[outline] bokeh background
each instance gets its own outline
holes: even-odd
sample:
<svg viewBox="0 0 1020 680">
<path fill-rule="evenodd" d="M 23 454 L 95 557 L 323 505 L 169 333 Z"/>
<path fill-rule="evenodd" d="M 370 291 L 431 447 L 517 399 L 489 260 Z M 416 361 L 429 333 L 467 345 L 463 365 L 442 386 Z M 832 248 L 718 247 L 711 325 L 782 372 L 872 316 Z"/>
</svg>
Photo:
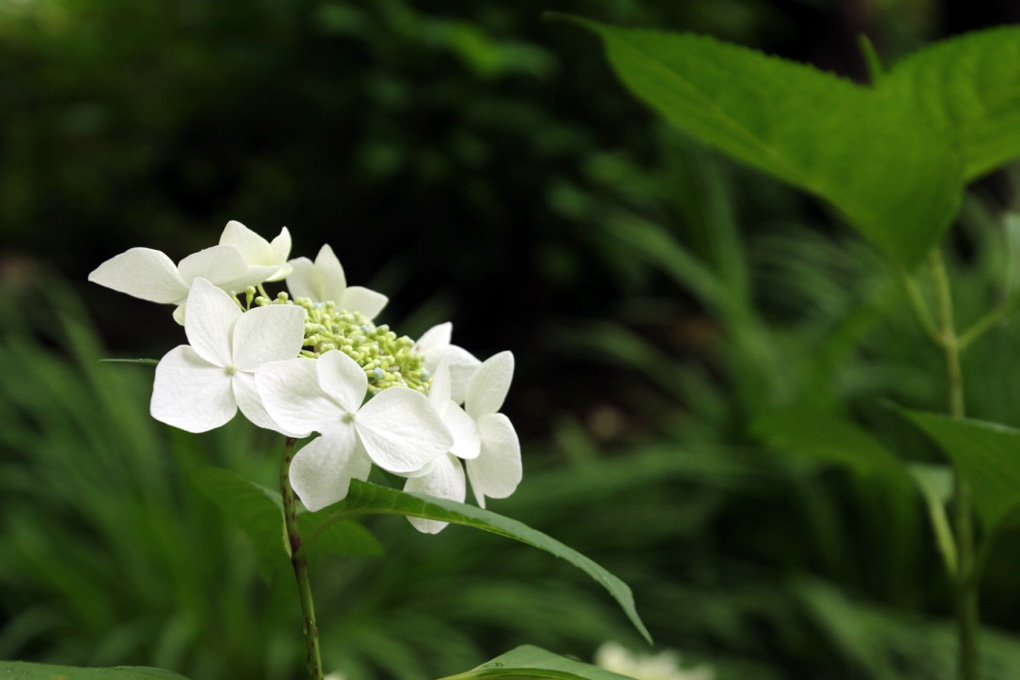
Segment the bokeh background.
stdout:
<svg viewBox="0 0 1020 680">
<path fill-rule="evenodd" d="M 96 363 L 101 356 L 157 357 L 183 340 L 167 309 L 84 283 L 89 270 L 132 245 L 161 249 L 175 260 L 214 243 L 227 220 L 236 219 L 269 238 L 288 225 L 300 256 L 330 242 L 353 282 L 391 296 L 382 320 L 413 338 L 438 321 L 454 320 L 454 341 L 482 357 L 510 348 L 518 359 L 515 383 L 506 407 L 524 442 L 525 479 L 516 496 L 492 506 L 583 551 L 629 582 L 656 641 L 726 678 L 951 678 L 954 670 L 950 599 L 920 498 L 911 491 L 764 444 L 753 425 L 763 412 L 793 403 L 857 419 L 911 460 L 939 459 L 882 401 L 942 410 L 941 362 L 910 318 L 897 279 L 823 205 L 718 157 L 662 124 L 618 86 L 592 36 L 540 16 L 554 9 L 621 24 L 706 33 L 863 80 L 856 35 L 866 32 L 887 62 L 946 35 L 1020 20 L 1017 2 L 901 0 L 595 0 L 483 3 L 442 0 L 256 0 L 243 4 L 198 0 L 0 0 L 0 658 L 87 665 L 157 665 L 198 679 L 299 679 L 303 653 L 293 579 L 285 570 L 263 583 L 246 539 L 188 481 L 191 469 L 210 462 L 273 483 L 279 443 L 240 422 L 204 436 L 172 431 L 147 416 L 151 367 Z M 395 517 L 369 521 L 387 551 L 382 560 L 325 558 L 312 565 L 325 663 L 353 680 L 434 678 L 463 670 L 528 642 L 587 659 L 607 639 L 646 649 L 598 586 L 545 554 L 457 526 L 426 538 Z M 1018 235 L 1002 225 L 1018 178 L 1006 170 L 973 186 L 951 241 L 959 317 L 971 321 L 1002 294 Z M 1020 536 L 1005 535 L 991 561 L 983 594 L 988 678 L 1020 678 Z M 1019 426 L 1017 324 L 1006 324 L 984 340 L 965 365 L 971 414 Z"/>
</svg>

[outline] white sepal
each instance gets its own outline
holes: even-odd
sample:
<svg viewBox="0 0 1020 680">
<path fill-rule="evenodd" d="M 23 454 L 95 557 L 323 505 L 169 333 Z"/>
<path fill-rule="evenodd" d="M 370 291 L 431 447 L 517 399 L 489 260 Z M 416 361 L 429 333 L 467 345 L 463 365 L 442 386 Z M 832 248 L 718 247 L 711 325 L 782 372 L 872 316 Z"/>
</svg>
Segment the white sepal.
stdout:
<svg viewBox="0 0 1020 680">
<path fill-rule="evenodd" d="M 425 396 L 410 388 L 395 386 L 381 391 L 366 403 L 357 413 L 354 422 L 359 438 L 368 454 L 376 464 L 388 471 L 401 474 L 417 471 L 439 456 L 448 452 L 454 443 L 453 438 L 433 406 Z"/>
<path fill-rule="evenodd" d="M 349 426 L 327 431 L 297 452 L 290 466 L 289 477 L 293 489 L 307 509 L 314 512 L 345 498 L 348 492 L 351 479 L 366 480 L 371 470 L 371 461 L 357 444 L 354 429 Z"/>
</svg>

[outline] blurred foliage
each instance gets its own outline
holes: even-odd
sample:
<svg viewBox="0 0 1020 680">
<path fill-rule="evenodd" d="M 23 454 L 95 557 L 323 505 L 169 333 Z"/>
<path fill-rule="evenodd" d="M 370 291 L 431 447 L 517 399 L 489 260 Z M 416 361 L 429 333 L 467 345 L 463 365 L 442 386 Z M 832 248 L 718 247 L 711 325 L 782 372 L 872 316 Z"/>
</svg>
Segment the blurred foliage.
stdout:
<svg viewBox="0 0 1020 680">
<path fill-rule="evenodd" d="M 579 31 L 540 22 L 543 10 L 567 11 L 615 23 L 705 32 L 851 74 L 862 72 L 852 32 L 868 29 L 884 54 L 902 54 L 940 30 L 931 1 L 887 0 L 873 13 L 841 13 L 856 3 L 602 0 L 545 3 L 351 2 L 260 0 L 238 8 L 203 0 L 172 3 L 113 0 L 0 0 L 0 232 L 4 286 L 0 316 L 0 656 L 68 664 L 165 666 L 193 678 L 297 679 L 301 667 L 300 622 L 289 573 L 263 584 L 247 540 L 187 480 L 196 463 L 213 464 L 273 484 L 279 445 L 242 424 L 197 436 L 167 430 L 146 414 L 152 368 L 95 363 L 109 353 L 158 357 L 180 336 L 165 310 L 99 289 L 69 292 L 41 273 L 56 269 L 76 282 L 106 257 L 139 244 L 179 257 L 210 244 L 229 218 L 269 235 L 287 223 L 302 255 L 331 240 L 354 283 L 373 284 L 394 298 L 388 314 L 409 335 L 452 316 L 458 342 L 482 356 L 510 347 L 522 360 L 507 412 L 532 440 L 525 443 L 526 481 L 497 511 L 530 524 L 590 556 L 632 585 L 642 614 L 660 644 L 719 667 L 719 678 L 949 678 L 953 666 L 946 589 L 920 499 L 898 488 L 762 447 L 751 424 L 776 406 L 801 405 L 855 419 L 911 460 L 936 460 L 936 452 L 879 401 L 939 410 L 942 390 L 940 361 L 910 317 L 896 276 L 813 203 L 718 159 L 655 122 L 613 79 L 595 42 Z M 396 517 L 369 523 L 387 552 L 382 560 L 324 557 L 312 564 L 326 666 L 344 668 L 350 680 L 423 679 L 462 671 L 525 642 L 586 658 L 607 638 L 640 644 L 612 602 L 571 569 L 516 544 L 453 526 L 437 537 L 421 536 Z M 966 206 L 951 272 L 963 327 L 1000 296 L 1017 243 L 980 191 Z M 1020 535 L 1006 534 L 990 563 L 982 601 L 987 622 L 988 678 L 1009 678 L 1020 665 L 1016 631 Z M 995 330 L 965 356 L 971 414 L 1017 425 L 1016 322 Z"/>
</svg>

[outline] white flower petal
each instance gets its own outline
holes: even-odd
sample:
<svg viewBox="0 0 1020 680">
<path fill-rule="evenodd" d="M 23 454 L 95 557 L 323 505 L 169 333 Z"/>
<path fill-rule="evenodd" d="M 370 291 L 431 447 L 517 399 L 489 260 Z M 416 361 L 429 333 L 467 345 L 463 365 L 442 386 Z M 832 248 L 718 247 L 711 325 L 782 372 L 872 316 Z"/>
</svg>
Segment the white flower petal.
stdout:
<svg viewBox="0 0 1020 680">
<path fill-rule="evenodd" d="M 388 299 L 385 295 L 361 286 L 350 286 L 344 291 L 342 299 L 337 301 L 338 308 L 353 312 L 358 312 L 369 320 L 374 319 L 388 303 Z"/>
<path fill-rule="evenodd" d="M 304 436 L 314 431 L 321 432 L 338 425 L 345 412 L 336 402 L 323 391 L 318 382 L 317 359 L 298 358 L 285 361 L 269 363 L 258 368 L 255 373 L 256 384 L 263 404 L 271 418 L 283 428 Z"/>
<path fill-rule="evenodd" d="M 248 274 L 249 269 L 240 252 L 232 246 L 218 245 L 197 252 L 184 258 L 179 264 L 178 268 L 181 276 L 188 284 L 199 278 L 204 278 L 218 287 L 222 287 L 223 283 L 243 278 Z"/>
<path fill-rule="evenodd" d="M 512 381 L 514 366 L 514 359 L 512 353 L 508 351 L 503 351 L 489 358 L 476 370 L 468 385 L 465 401 L 465 408 L 468 413 L 477 420 L 484 415 L 499 412 Z"/>
<path fill-rule="evenodd" d="M 468 475 L 479 506 L 485 508 L 484 497 L 506 498 L 515 491 L 522 478 L 522 470 L 519 440 L 513 426 L 505 415 L 497 413 L 487 415 L 478 420 L 478 425 L 482 443 L 479 457 L 466 463 Z"/>
<path fill-rule="evenodd" d="M 450 345 L 452 336 L 452 323 L 446 322 L 432 327 L 425 332 L 419 339 L 415 345 L 415 349 L 423 354 L 427 355 L 430 350 Z"/>
<path fill-rule="evenodd" d="M 244 416 L 251 422 L 261 428 L 271 430 L 289 437 L 299 438 L 307 436 L 308 432 L 288 430 L 280 425 L 269 415 L 264 406 L 263 401 L 258 390 L 254 374 L 247 372 L 238 372 L 233 376 L 232 387 L 237 404 Z"/>
<path fill-rule="evenodd" d="M 399 474 L 417 471 L 437 457 L 449 451 L 454 442 L 452 437 L 434 408 L 425 396 L 407 387 L 388 387 L 373 397 L 358 411 L 354 422 L 359 438 L 372 460 L 383 469 Z"/>
<path fill-rule="evenodd" d="M 450 395 L 450 375 L 447 363 L 442 363 L 433 373 L 428 395 L 429 399 L 438 412 L 442 415 L 446 409 L 451 400 Z"/>
<path fill-rule="evenodd" d="M 314 512 L 339 501 L 346 497 L 351 479 L 367 479 L 371 469 L 371 462 L 357 445 L 353 426 L 344 426 L 329 431 L 311 442 L 298 451 L 291 463 L 289 477 L 293 489 L 307 509 Z"/>
<path fill-rule="evenodd" d="M 305 257 L 290 260 L 288 264 L 291 268 L 291 272 L 286 278 L 286 284 L 292 298 L 302 297 L 317 300 L 315 281 L 315 267 L 311 260 Z"/>
<path fill-rule="evenodd" d="M 403 491 L 411 493 L 421 493 L 443 499 L 464 502 L 466 495 L 466 487 L 465 476 L 462 465 L 456 457 L 445 455 L 436 459 L 430 466 L 429 472 L 425 475 L 409 479 L 405 485 Z M 447 526 L 447 522 L 411 517 L 407 517 L 408 521 L 418 530 L 424 533 L 435 534 Z"/>
<path fill-rule="evenodd" d="M 190 432 L 205 432 L 227 423 L 236 414 L 237 406 L 231 386 L 231 379 L 222 367 L 211 365 L 187 345 L 181 345 L 168 352 L 157 365 L 149 412 L 156 420 Z"/>
<path fill-rule="evenodd" d="M 461 459 L 475 459 L 480 455 L 481 447 L 481 438 L 477 424 L 460 406 L 451 402 L 442 414 L 443 421 L 454 438 L 454 443 L 449 452 Z"/>
<path fill-rule="evenodd" d="M 271 262 L 279 267 L 277 272 L 266 281 L 275 282 L 285 279 L 291 272 L 291 265 L 287 262 L 292 246 L 292 240 L 288 228 L 282 227 L 280 234 L 269 243 L 272 250 L 272 258 Z"/>
<path fill-rule="evenodd" d="M 252 309 L 242 315 L 237 321 L 233 333 L 233 365 L 242 370 L 252 371 L 264 363 L 296 358 L 300 353 L 304 337 L 304 324 L 306 313 L 304 309 L 295 305 L 269 305 Z"/>
<path fill-rule="evenodd" d="M 197 353 L 210 363 L 222 367 L 232 365 L 232 337 L 234 326 L 243 314 L 235 299 L 206 280 L 201 278 L 195 280 L 188 295 L 185 325 L 185 331 L 190 344 Z"/>
<path fill-rule="evenodd" d="M 368 381 L 364 369 L 346 354 L 338 350 L 330 350 L 323 354 L 317 359 L 319 384 L 326 394 L 333 398 L 341 408 L 348 412 L 354 413 L 358 411 L 364 401 L 368 386 Z"/>
<path fill-rule="evenodd" d="M 424 365 L 427 370 L 432 370 L 431 366 L 444 362 L 448 365 L 451 378 L 451 400 L 462 405 L 466 400 L 467 389 L 471 379 L 482 363 L 465 349 L 455 345 L 449 345 L 444 348 L 434 351 L 430 355 L 426 355 Z"/>
<path fill-rule="evenodd" d="M 106 261 L 90 273 L 88 277 L 89 281 L 144 300 L 163 304 L 180 303 L 188 296 L 188 285 L 179 273 L 173 262 L 162 252 L 146 248 L 133 248 Z"/>
<path fill-rule="evenodd" d="M 274 263 L 274 251 L 270 244 L 267 240 L 238 221 L 231 220 L 227 224 L 220 237 L 219 244 L 233 247 L 237 249 L 246 263 L 250 265 L 269 265 Z"/>
<path fill-rule="evenodd" d="M 185 324 L 185 317 L 186 303 L 182 303 L 176 307 L 173 313 L 173 318 L 179 325 L 184 326 Z"/>
<path fill-rule="evenodd" d="M 343 299 L 346 288 L 346 279 L 341 263 L 329 245 L 322 246 L 315 260 L 315 269 L 317 276 L 317 292 L 320 296 L 314 299 L 321 302 L 332 301 L 338 304 Z"/>
</svg>

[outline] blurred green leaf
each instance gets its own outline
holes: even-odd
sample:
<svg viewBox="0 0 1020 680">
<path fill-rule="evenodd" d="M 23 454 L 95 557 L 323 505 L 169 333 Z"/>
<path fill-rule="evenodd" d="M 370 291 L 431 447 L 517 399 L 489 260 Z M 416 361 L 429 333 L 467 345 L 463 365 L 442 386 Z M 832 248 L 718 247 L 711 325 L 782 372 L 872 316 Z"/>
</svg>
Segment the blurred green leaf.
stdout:
<svg viewBox="0 0 1020 680">
<path fill-rule="evenodd" d="M 1006 26 L 969 34 L 934 44 L 919 51 L 896 64 L 881 86 L 895 92 L 897 98 L 913 101 L 917 107 L 956 138 L 964 158 L 966 180 L 974 179 L 1020 156 L 1020 26 Z"/>
<path fill-rule="evenodd" d="M 859 473 L 876 473 L 905 478 L 906 469 L 894 453 L 867 431 L 848 420 L 832 414 L 801 407 L 792 407 L 760 416 L 754 423 L 754 430 L 770 444 L 824 461 L 847 465 Z"/>
<path fill-rule="evenodd" d="M 268 580 L 274 568 L 289 551 L 282 511 L 282 501 L 279 494 L 230 471 L 205 466 L 192 475 L 193 483 L 246 533 L 253 542 L 263 579 Z M 377 539 L 366 529 L 356 522 L 345 520 L 332 522 L 325 526 L 320 526 L 327 517 L 324 513 L 303 513 L 298 516 L 299 531 L 304 538 L 315 534 L 314 548 L 311 544 L 306 551 L 308 555 L 333 554 L 349 556 L 382 556 L 383 550 Z"/>
<path fill-rule="evenodd" d="M 0 675 L 11 680 L 99 680 L 112 677 L 116 680 L 186 680 L 183 676 L 164 670 L 154 668 L 132 667 L 97 668 L 80 668 L 21 662 L 0 662 Z"/>
<path fill-rule="evenodd" d="M 123 363 L 136 364 L 151 365 L 156 366 L 159 362 L 159 360 L 147 358 L 130 359 L 118 358 L 105 358 L 98 360 L 102 363 Z"/>
<path fill-rule="evenodd" d="M 477 507 L 423 495 L 406 493 L 353 479 L 347 498 L 327 510 L 336 519 L 364 514 L 391 514 L 429 519 L 464 525 L 516 540 L 549 553 L 566 561 L 585 572 L 606 589 L 622 608 L 642 636 L 651 643 L 651 637 L 636 610 L 632 592 L 625 583 L 590 559 L 548 536 L 517 521 Z M 315 535 L 307 536 L 307 543 L 314 543 Z"/>
<path fill-rule="evenodd" d="M 348 520 L 333 521 L 320 529 L 320 525 L 328 518 L 328 514 L 322 512 L 314 513 L 305 513 L 298 514 L 298 525 L 301 536 L 306 537 L 316 534 L 316 539 L 306 552 L 310 556 L 329 554 L 347 556 L 360 556 L 381 557 L 384 551 L 377 538 L 367 529 L 357 522 Z"/>
<path fill-rule="evenodd" d="M 651 30 L 619 28 L 584 19 L 559 15 L 602 36 L 610 63 L 626 87 L 680 129 L 743 162 L 833 203 L 875 247 L 910 268 L 936 243 L 958 210 L 963 182 L 960 153 L 907 99 L 891 88 L 870 89 L 813 68 L 703 36 L 674 34 Z"/>
<path fill-rule="evenodd" d="M 281 500 L 279 495 L 232 472 L 210 467 L 202 467 L 193 473 L 192 481 L 201 492 L 222 510 L 224 514 L 236 523 L 252 541 L 263 578 L 268 580 L 276 566 L 289 551 L 286 536 Z"/>
<path fill-rule="evenodd" d="M 470 671 L 443 679 L 444 680 L 466 680 L 470 678 L 540 678 L 594 680 L 623 680 L 627 677 L 596 666 L 560 656 L 534 646 L 524 645 L 481 665 Z"/>
<path fill-rule="evenodd" d="M 987 531 L 992 533 L 1020 504 L 1020 430 L 993 423 L 967 419 L 954 418 L 944 415 L 903 409 L 903 413 L 939 445 L 954 464 L 957 470 L 970 484 L 976 509 Z"/>
</svg>

